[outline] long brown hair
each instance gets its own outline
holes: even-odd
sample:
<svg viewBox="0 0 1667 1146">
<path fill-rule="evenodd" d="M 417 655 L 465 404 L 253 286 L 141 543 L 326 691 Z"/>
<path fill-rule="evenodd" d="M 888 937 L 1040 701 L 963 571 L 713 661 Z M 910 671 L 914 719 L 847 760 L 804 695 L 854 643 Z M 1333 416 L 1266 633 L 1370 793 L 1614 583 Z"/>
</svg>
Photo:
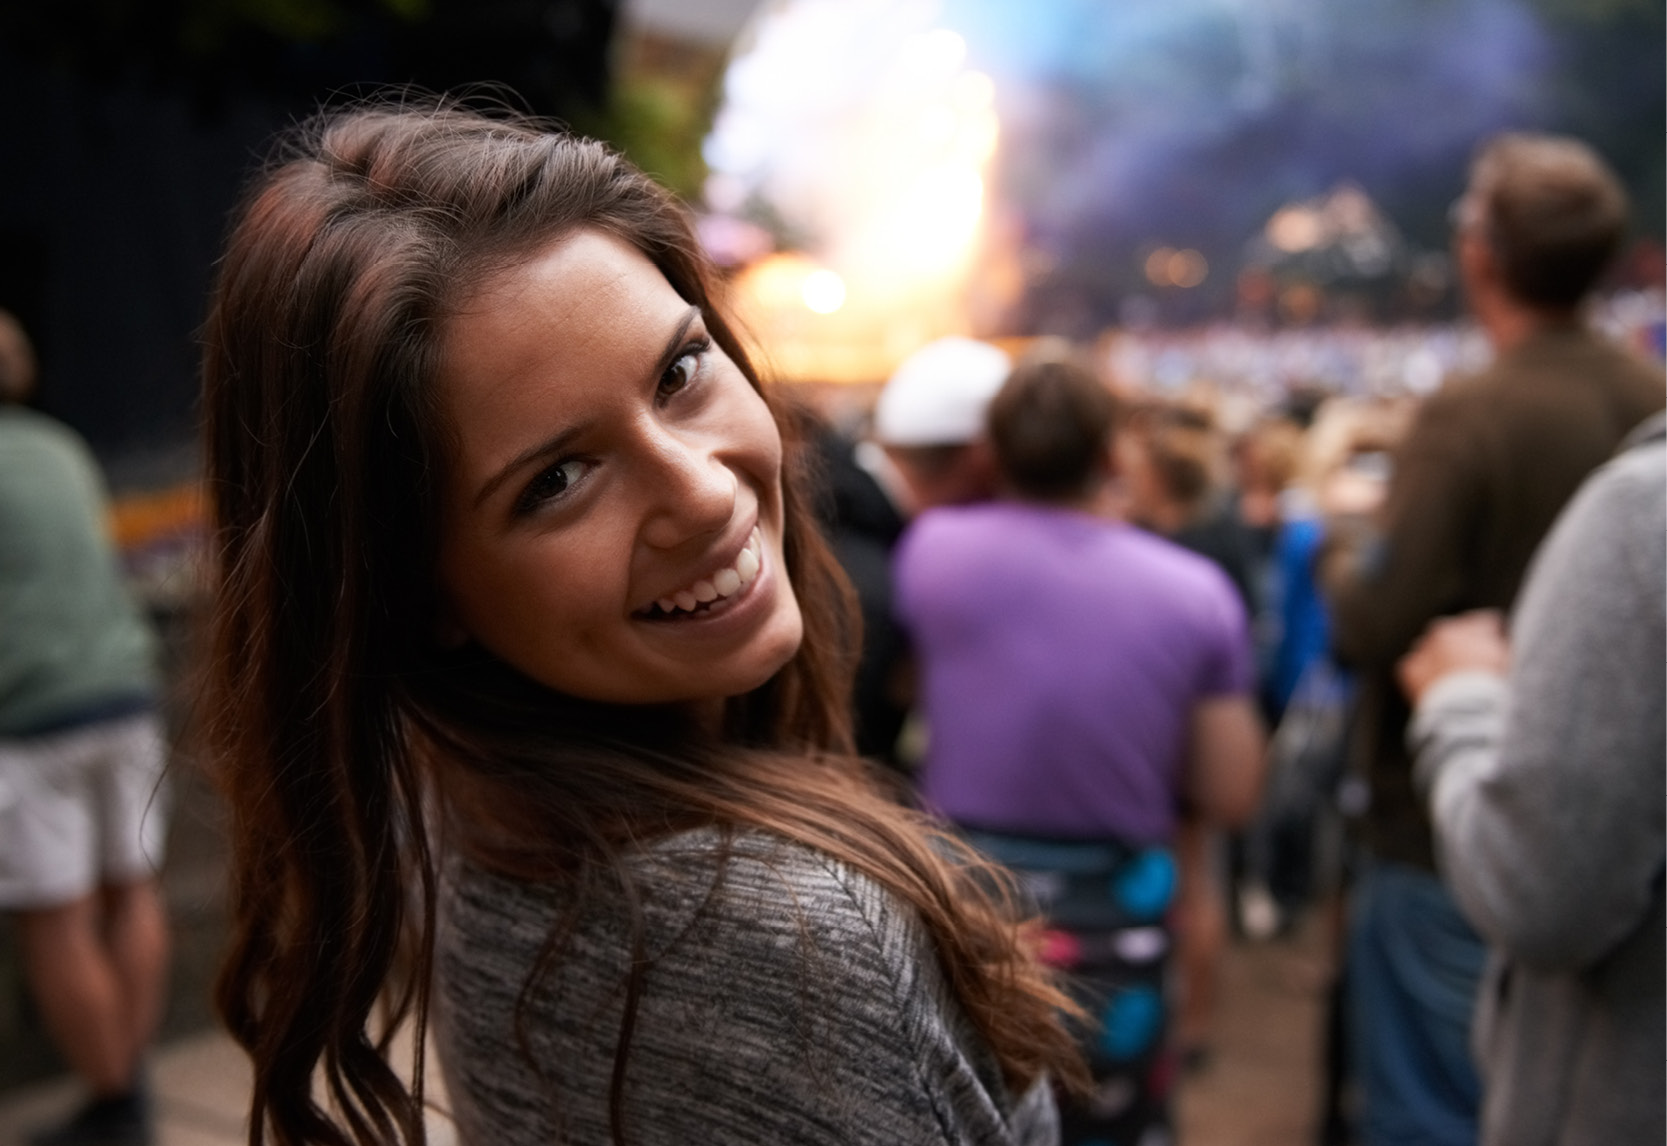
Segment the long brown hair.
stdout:
<svg viewBox="0 0 1667 1146">
<path fill-rule="evenodd" d="M 689 824 L 762 828 L 822 850 L 863 870 L 917 909 L 935 941 L 949 981 L 1014 1085 L 1079 1069 L 1055 1010 L 1063 1001 L 1020 941 L 1010 914 L 975 886 L 922 819 L 885 796 L 850 752 L 845 700 L 855 625 L 849 590 L 807 512 L 790 428 L 714 298 L 714 279 L 680 204 L 607 148 L 523 118 L 437 102 L 366 105 L 314 119 L 282 143 L 241 210 L 225 251 L 205 332 L 204 395 L 216 581 L 205 701 L 206 747 L 231 807 L 233 938 L 217 991 L 222 1016 L 255 1063 L 250 1142 L 357 1144 L 423 1141 L 420 1076 L 434 928 L 436 824 L 471 857 L 507 874 L 585 884 L 583 871 L 621 872 L 628 843 Z M 453 308 L 482 280 L 583 226 L 630 241 L 704 317 L 713 338 L 771 403 L 787 440 L 785 560 L 804 612 L 805 638 L 793 660 L 762 688 L 730 702 L 722 737 L 700 733 L 671 710 L 620 709 L 553 694 L 477 648 L 443 650 L 434 638 L 437 493 L 448 457 L 449 433 L 433 402 L 438 343 Z M 381 997 L 418 1029 L 415 1094 L 386 1063 L 387 1036 L 366 1029 Z M 320 1067 L 329 1108 L 313 1095 Z"/>
</svg>

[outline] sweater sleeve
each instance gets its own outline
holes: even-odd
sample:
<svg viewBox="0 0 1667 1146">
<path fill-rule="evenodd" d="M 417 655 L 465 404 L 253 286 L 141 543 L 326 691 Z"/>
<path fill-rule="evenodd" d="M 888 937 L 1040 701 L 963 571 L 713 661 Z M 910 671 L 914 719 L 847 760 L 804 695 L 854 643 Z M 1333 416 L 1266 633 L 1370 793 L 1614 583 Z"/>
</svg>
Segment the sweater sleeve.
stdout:
<svg viewBox="0 0 1667 1146">
<path fill-rule="evenodd" d="M 915 917 L 869 879 L 802 848 L 759 837 L 742 837 L 715 884 L 713 848 L 659 850 L 642 865 L 647 972 L 635 1012 L 619 1105 L 628 1141 L 646 1146 L 707 1142 L 750 1144 L 966 1143 L 1037 1146 L 1052 1141 L 1052 1106 L 1045 1093 L 1013 1103 L 942 981 L 930 945 Z M 491 1009 L 448 1007 L 449 1079 L 465 1136 L 481 1143 L 611 1142 L 609 1102 L 630 946 L 618 914 L 602 912 L 587 920 L 543 987 L 529 995 L 521 1019 L 534 1062 L 516 1057 L 512 1021 L 502 1002 L 517 993 L 524 965 L 491 988 L 501 1001 Z M 446 994 L 457 1002 L 484 993 L 455 978 Z"/>
<path fill-rule="evenodd" d="M 1643 919 L 1663 863 L 1664 694 L 1667 690 L 1664 602 L 1667 597 L 1663 455 L 1657 447 L 1601 470 L 1562 517 L 1535 561 L 1515 622 L 1511 688 L 1470 675 L 1451 678 L 1428 691 L 1410 729 L 1419 775 L 1430 794 L 1443 872 L 1467 916 L 1490 941 L 1527 965 L 1556 970 L 1584 966 L 1606 953 Z"/>
</svg>

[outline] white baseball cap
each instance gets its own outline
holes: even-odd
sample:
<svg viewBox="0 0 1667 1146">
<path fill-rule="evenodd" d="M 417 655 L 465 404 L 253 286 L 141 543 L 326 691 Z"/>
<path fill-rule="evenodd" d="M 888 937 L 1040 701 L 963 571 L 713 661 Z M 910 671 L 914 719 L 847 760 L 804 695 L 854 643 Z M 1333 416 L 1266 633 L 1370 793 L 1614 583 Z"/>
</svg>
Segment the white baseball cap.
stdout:
<svg viewBox="0 0 1667 1146">
<path fill-rule="evenodd" d="M 971 442 L 983 433 L 986 408 L 1011 372 L 1012 361 L 1005 352 L 990 344 L 957 335 L 934 340 L 913 353 L 898 366 L 878 396 L 874 417 L 875 438 L 883 444 L 897 446 L 953 445 Z"/>
</svg>

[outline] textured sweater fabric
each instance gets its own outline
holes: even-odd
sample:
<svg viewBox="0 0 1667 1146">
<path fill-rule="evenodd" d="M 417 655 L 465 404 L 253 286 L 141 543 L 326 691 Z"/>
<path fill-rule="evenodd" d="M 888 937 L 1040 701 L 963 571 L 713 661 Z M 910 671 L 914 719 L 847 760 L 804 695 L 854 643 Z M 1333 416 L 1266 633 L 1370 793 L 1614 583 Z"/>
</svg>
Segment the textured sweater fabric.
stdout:
<svg viewBox="0 0 1667 1146">
<path fill-rule="evenodd" d="M 1365 819 L 1365 842 L 1384 859 L 1433 870 L 1429 820 L 1413 788 L 1405 737 L 1409 711 L 1393 675 L 1394 665 L 1433 618 L 1480 608 L 1512 609 L 1529 561 L 1559 513 L 1588 475 L 1611 457 L 1629 431 L 1667 404 L 1667 382 L 1659 365 L 1637 357 L 1599 334 L 1571 325 L 1541 331 L 1504 354 L 1481 374 L 1453 379 L 1426 401 L 1397 453 L 1390 488 L 1378 522 L 1381 540 L 1359 577 L 1333 595 L 1333 641 L 1341 663 L 1358 671 L 1360 690 L 1354 749 L 1371 785 L 1371 804 Z"/>
<path fill-rule="evenodd" d="M 0 405 L 0 737 L 23 737 L 67 726 L 82 714 L 101 713 L 154 698 L 157 688 L 155 636 L 123 585 L 104 519 L 106 500 L 101 476 L 88 449 L 69 428 L 26 408 Z"/>
<path fill-rule="evenodd" d="M 1057 1141 L 1057 1114 L 1045 1084 L 1016 1101 L 943 981 L 933 949 L 916 915 L 868 878 L 823 855 L 765 834 L 741 834 L 725 853 L 717 832 L 705 829 L 660 841 L 635 854 L 631 863 L 642 897 L 642 949 L 648 969 L 636 1007 L 620 1105 L 625 1141 L 636 1146 L 707 1144 L 977 1144 L 981 1146 L 1046 1146 Z M 536 990 L 522 994 L 550 932 L 571 907 L 566 891 L 504 878 L 454 859 L 443 877 L 437 969 L 437 1044 L 462 1141 L 479 1146 L 611 1143 L 610 1094 L 632 948 L 624 901 L 591 905 Z"/>
<path fill-rule="evenodd" d="M 1667 846 L 1663 798 L 1667 735 L 1667 455 L 1658 420 L 1653 438 L 1593 476 L 1559 522 L 1533 565 L 1514 624 L 1511 681 L 1479 673 L 1453 674 L 1432 687 L 1420 702 L 1411 731 L 1420 784 L 1430 795 L 1443 876 L 1464 912 L 1495 949 L 1476 1015 L 1475 1044 L 1485 1083 L 1484 1146 L 1591 1146 L 1667 1140 L 1667 1023 L 1667 919 L 1663 912 L 1663 869 Z"/>
</svg>

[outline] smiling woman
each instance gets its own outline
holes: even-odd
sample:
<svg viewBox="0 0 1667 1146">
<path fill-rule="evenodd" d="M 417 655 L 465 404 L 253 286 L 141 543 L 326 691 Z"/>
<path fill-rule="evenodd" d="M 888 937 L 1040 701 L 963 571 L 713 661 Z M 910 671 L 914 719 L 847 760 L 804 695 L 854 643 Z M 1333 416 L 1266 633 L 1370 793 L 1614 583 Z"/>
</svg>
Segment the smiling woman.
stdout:
<svg viewBox="0 0 1667 1146">
<path fill-rule="evenodd" d="M 218 994 L 223 1015 L 255 1065 L 251 1142 L 358 1144 L 423 1141 L 421 1091 L 406 1091 L 369 1016 L 381 998 L 393 1023 L 433 1017 L 454 1114 L 470 1143 L 1048 1143 L 1056 1129 L 1049 1081 L 1081 1077 L 1058 1011 L 1063 1002 L 979 866 L 916 814 L 890 802 L 849 748 L 845 697 L 855 631 L 847 590 L 805 510 L 795 442 L 716 303 L 686 215 L 671 197 L 603 147 L 533 122 L 442 105 L 366 105 L 317 119 L 281 144 L 231 232 L 205 333 L 204 397 L 217 565 L 205 741 L 232 810 L 234 938 Z"/>
<path fill-rule="evenodd" d="M 787 662 L 800 643 L 802 622 L 791 584 L 783 574 L 782 440 L 763 398 L 709 334 L 698 308 L 690 307 L 646 257 L 620 239 L 586 228 L 491 279 L 449 327 L 438 384 L 438 400 L 457 441 L 443 499 L 439 575 L 447 631 L 456 642 L 470 636 L 539 683 L 576 697 L 625 704 L 722 701 L 761 686 Z"/>
</svg>

